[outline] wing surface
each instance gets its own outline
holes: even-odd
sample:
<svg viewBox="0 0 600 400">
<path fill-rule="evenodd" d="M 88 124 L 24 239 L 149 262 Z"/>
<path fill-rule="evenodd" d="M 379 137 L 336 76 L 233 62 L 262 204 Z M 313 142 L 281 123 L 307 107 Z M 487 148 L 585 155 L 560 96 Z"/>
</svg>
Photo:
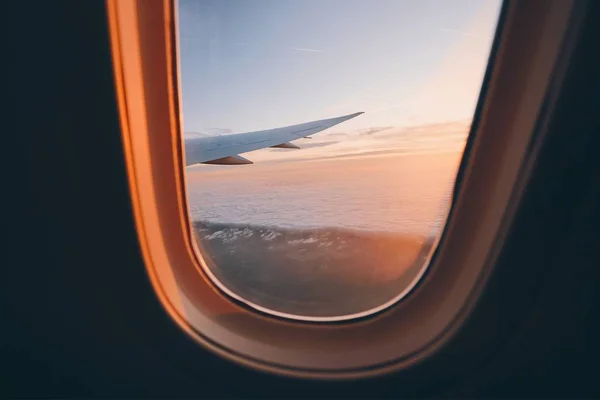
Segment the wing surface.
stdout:
<svg viewBox="0 0 600 400">
<path fill-rule="evenodd" d="M 260 131 L 217 136 L 190 138 L 185 140 L 185 152 L 186 166 L 203 163 L 230 165 L 235 164 L 251 164 L 252 162 L 238 155 L 240 154 L 268 147 L 291 148 L 298 148 L 290 142 L 304 137 L 308 137 L 364 113 L 359 112 L 339 117 L 315 121 L 284 127 Z"/>
</svg>

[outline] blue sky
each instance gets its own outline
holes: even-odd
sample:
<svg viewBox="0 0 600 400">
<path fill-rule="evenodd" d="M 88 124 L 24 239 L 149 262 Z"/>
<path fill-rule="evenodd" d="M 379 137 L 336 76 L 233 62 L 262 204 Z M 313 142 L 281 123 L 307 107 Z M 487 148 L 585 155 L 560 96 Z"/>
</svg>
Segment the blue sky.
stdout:
<svg viewBox="0 0 600 400">
<path fill-rule="evenodd" d="M 185 132 L 240 132 L 270 128 L 362 111 L 367 113 L 344 124 L 345 129 L 362 129 L 373 126 L 407 126 L 469 118 L 472 114 L 480 87 L 500 7 L 499 0 L 179 0 L 180 60 L 184 126 Z"/>
</svg>

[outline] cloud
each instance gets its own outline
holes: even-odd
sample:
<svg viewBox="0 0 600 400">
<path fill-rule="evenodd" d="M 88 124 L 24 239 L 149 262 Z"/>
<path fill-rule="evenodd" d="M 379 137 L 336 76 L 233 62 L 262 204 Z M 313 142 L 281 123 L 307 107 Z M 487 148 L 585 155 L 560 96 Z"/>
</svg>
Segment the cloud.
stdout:
<svg viewBox="0 0 600 400">
<path fill-rule="evenodd" d="M 217 135 L 222 134 L 230 134 L 234 133 L 232 129 L 226 128 L 204 128 L 205 132 L 209 134 L 213 134 Z"/>
<path fill-rule="evenodd" d="M 358 135 L 361 136 L 371 136 L 379 132 L 388 130 L 393 128 L 393 126 L 388 126 L 384 127 L 374 127 L 359 131 Z"/>
<path fill-rule="evenodd" d="M 291 47 L 288 49 L 292 50 L 304 52 L 325 53 L 324 52 L 323 50 L 322 50 L 307 48 Z"/>
<path fill-rule="evenodd" d="M 326 142 L 310 143 L 303 143 L 299 145 L 301 150 L 303 149 L 307 149 L 324 147 L 332 145 L 339 143 L 339 141 L 324 141 Z M 281 149 L 273 148 L 268 150 L 275 152 L 281 151 L 286 152 L 291 152 L 296 150 L 294 149 Z"/>
<path fill-rule="evenodd" d="M 187 138 L 201 137 L 218 136 L 226 134 L 230 134 L 234 133 L 231 129 L 223 128 L 204 128 L 202 132 L 195 132 L 187 131 L 189 132 L 184 132 L 184 136 Z"/>
<path fill-rule="evenodd" d="M 184 137 L 187 138 L 205 137 L 208 136 L 207 134 L 198 132 L 184 132 Z"/>
</svg>

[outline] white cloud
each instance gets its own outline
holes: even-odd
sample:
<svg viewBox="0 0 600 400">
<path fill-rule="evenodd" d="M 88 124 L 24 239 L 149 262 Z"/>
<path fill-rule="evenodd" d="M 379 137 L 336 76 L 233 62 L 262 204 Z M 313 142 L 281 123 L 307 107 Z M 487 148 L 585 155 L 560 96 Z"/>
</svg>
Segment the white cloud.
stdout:
<svg viewBox="0 0 600 400">
<path fill-rule="evenodd" d="M 322 50 L 307 48 L 291 47 L 288 49 L 292 50 L 304 52 L 311 52 L 320 53 L 324 53 L 324 51 Z"/>
</svg>

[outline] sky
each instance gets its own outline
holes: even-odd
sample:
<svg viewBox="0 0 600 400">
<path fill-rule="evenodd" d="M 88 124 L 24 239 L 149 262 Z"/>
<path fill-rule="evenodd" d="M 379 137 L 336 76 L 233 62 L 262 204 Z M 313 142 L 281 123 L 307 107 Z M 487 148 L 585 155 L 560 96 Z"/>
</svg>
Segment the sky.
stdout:
<svg viewBox="0 0 600 400">
<path fill-rule="evenodd" d="M 267 129 L 363 111 L 363 115 L 342 124 L 345 130 L 356 130 L 385 126 L 402 127 L 469 119 L 474 111 L 486 66 L 500 8 L 500 0 L 179 0 L 179 47 L 184 131 L 217 134 Z"/>
</svg>

